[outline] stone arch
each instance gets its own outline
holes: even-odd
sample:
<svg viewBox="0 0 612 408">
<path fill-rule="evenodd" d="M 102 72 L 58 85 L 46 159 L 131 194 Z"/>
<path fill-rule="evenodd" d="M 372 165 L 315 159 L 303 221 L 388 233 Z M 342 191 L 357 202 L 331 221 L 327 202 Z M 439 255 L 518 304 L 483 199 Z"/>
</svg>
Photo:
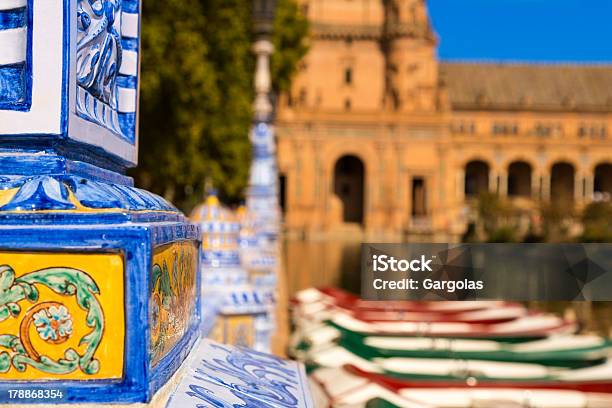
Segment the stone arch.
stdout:
<svg viewBox="0 0 612 408">
<path fill-rule="evenodd" d="M 345 223 L 356 223 L 363 224 L 364 218 L 365 190 L 365 166 L 362 160 L 354 155 L 344 155 L 337 159 L 334 165 L 333 180 L 333 192 L 342 204 L 342 221 Z"/>
<path fill-rule="evenodd" d="M 466 197 L 475 197 L 489 190 L 490 165 L 486 161 L 477 159 L 469 161 L 465 164 L 464 171 L 465 178 L 464 183 L 464 192 Z"/>
<path fill-rule="evenodd" d="M 530 197 L 532 194 L 532 178 L 533 168 L 529 162 L 522 160 L 517 160 L 510 163 L 507 170 L 508 180 L 508 189 L 507 193 L 509 197 Z"/>
<path fill-rule="evenodd" d="M 500 168 L 504 169 L 508 169 L 510 165 L 516 162 L 523 162 L 530 166 L 531 169 L 534 174 L 537 173 L 540 167 L 537 159 L 528 155 L 522 154 L 515 155 L 511 155 L 503 160 L 501 163 Z"/>
<path fill-rule="evenodd" d="M 360 160 L 364 167 L 363 219 L 361 228 L 368 228 L 372 220 L 371 207 L 373 199 L 372 186 L 379 182 L 379 176 L 377 170 L 376 161 L 379 156 L 380 151 L 376 149 L 375 145 L 367 141 L 357 143 L 344 138 L 322 141 L 317 145 L 319 161 L 318 173 L 321 177 L 319 187 L 315 187 L 315 191 L 320 191 L 321 200 L 316 205 L 321 205 L 324 216 L 325 228 L 332 229 L 343 223 L 343 206 L 341 201 L 334 192 L 334 172 L 336 163 L 344 156 L 354 156 Z"/>
<path fill-rule="evenodd" d="M 594 169 L 593 179 L 594 185 L 594 192 L 598 198 L 603 199 L 607 199 L 609 200 L 612 196 L 612 163 L 607 162 L 603 162 L 596 165 Z"/>
<path fill-rule="evenodd" d="M 578 171 L 581 167 L 578 161 L 573 158 L 568 156 L 564 154 L 563 155 L 559 154 L 549 158 L 546 162 L 548 164 L 544 167 L 552 173 L 553 167 L 558 164 L 563 163 L 567 164 L 573 167 L 575 171 Z"/>
<path fill-rule="evenodd" d="M 570 202 L 574 200 L 575 186 L 575 179 L 576 167 L 571 163 L 567 161 L 560 161 L 553 164 L 551 168 L 550 189 L 550 193 L 551 201 L 562 202 Z"/>
</svg>

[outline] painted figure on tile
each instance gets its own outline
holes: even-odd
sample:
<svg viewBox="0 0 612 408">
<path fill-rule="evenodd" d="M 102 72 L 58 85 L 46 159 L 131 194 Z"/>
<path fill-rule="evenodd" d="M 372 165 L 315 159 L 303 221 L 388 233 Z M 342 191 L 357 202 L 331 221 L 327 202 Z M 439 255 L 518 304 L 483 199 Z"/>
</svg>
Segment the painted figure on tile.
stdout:
<svg viewBox="0 0 612 408">
<path fill-rule="evenodd" d="M 122 51 L 120 29 L 120 0 L 79 0 L 77 14 L 77 82 L 79 86 L 85 89 L 93 96 L 113 109 L 117 109 L 116 80 L 122 58 Z"/>
<path fill-rule="evenodd" d="M 196 294 L 196 283 L 197 247 L 192 243 L 177 243 L 164 247 L 155 254 L 153 267 L 151 273 L 151 305 L 150 309 L 151 333 L 151 364 L 155 365 L 184 335 L 188 329 L 191 322 L 189 318 L 193 313 Z"/>
</svg>

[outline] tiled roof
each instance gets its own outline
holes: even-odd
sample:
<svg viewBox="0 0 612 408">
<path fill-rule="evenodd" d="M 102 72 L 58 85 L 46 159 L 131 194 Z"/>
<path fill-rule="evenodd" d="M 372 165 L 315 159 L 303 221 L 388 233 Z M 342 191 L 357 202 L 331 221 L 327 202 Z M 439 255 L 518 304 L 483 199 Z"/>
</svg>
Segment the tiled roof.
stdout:
<svg viewBox="0 0 612 408">
<path fill-rule="evenodd" d="M 445 62 L 440 64 L 441 77 L 447 86 L 452 107 L 456 110 L 531 110 L 597 112 L 612 112 L 612 65 L 557 65 L 500 63 L 465 63 Z"/>
</svg>

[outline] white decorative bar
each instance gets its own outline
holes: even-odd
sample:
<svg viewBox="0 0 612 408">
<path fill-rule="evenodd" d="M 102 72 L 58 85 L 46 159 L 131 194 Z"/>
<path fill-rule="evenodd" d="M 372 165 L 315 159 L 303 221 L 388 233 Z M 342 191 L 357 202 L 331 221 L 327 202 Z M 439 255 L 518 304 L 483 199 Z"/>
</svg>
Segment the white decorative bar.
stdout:
<svg viewBox="0 0 612 408">
<path fill-rule="evenodd" d="M 25 7 L 26 5 L 26 0 L 2 0 L 0 3 L 0 10 L 10 10 Z"/>
<path fill-rule="evenodd" d="M 134 13 L 123 12 L 122 15 L 121 30 L 124 37 L 134 38 L 138 38 L 139 18 L 138 14 Z"/>
<path fill-rule="evenodd" d="M 0 30 L 0 65 L 18 64 L 25 61 L 26 57 L 27 33 L 27 27 L 19 27 L 10 29 Z"/>
<path fill-rule="evenodd" d="M 138 52 L 125 50 L 123 52 L 122 61 L 119 72 L 121 75 L 136 76 L 138 73 Z"/>
<path fill-rule="evenodd" d="M 130 113 L 136 111 L 136 89 L 130 88 L 124 88 L 118 87 L 118 111 L 124 113 Z"/>
</svg>

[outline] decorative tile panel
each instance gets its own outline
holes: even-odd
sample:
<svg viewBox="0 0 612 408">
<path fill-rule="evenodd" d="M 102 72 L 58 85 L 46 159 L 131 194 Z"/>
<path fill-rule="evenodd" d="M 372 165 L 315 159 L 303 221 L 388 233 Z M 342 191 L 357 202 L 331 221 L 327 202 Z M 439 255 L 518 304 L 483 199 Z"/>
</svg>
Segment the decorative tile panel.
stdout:
<svg viewBox="0 0 612 408">
<path fill-rule="evenodd" d="M 196 243 L 192 241 L 181 241 L 157 248 L 153 257 L 153 265 L 150 278 L 150 309 L 149 313 L 151 332 L 151 365 L 155 366 L 184 336 L 192 324 L 195 317 L 194 309 L 196 305 L 196 276 L 198 264 L 198 248 Z"/>
<path fill-rule="evenodd" d="M 0 252 L 0 380 L 85 380 L 121 378 L 123 373 L 125 326 L 123 304 L 123 260 L 119 254 L 50 253 Z"/>
<path fill-rule="evenodd" d="M 77 8 L 76 80 L 76 111 L 80 117 L 104 127 L 110 131 L 125 138 L 131 142 L 135 140 L 135 120 L 137 96 L 136 88 L 138 72 L 138 32 L 139 18 L 137 1 L 129 0 L 79 0 Z"/>
<path fill-rule="evenodd" d="M 12 403 L 8 390 L 27 387 L 44 380 L 44 388 L 63 391 L 60 400 L 50 396 L 35 403 L 102 403 L 107 404 L 148 402 L 159 389 L 165 385 L 189 353 L 198 336 L 199 308 L 198 273 L 199 229 L 170 214 L 158 211 L 154 221 L 139 222 L 127 221 L 106 223 L 100 213 L 66 213 L 51 209 L 56 223 L 41 222 L 35 211 L 24 211 L 18 214 L 2 214 L 14 224 L 0 223 L 0 404 Z M 151 289 L 160 298 L 157 323 L 150 320 Z M 164 339 L 155 343 L 157 364 L 151 365 L 151 338 Z"/>
</svg>

